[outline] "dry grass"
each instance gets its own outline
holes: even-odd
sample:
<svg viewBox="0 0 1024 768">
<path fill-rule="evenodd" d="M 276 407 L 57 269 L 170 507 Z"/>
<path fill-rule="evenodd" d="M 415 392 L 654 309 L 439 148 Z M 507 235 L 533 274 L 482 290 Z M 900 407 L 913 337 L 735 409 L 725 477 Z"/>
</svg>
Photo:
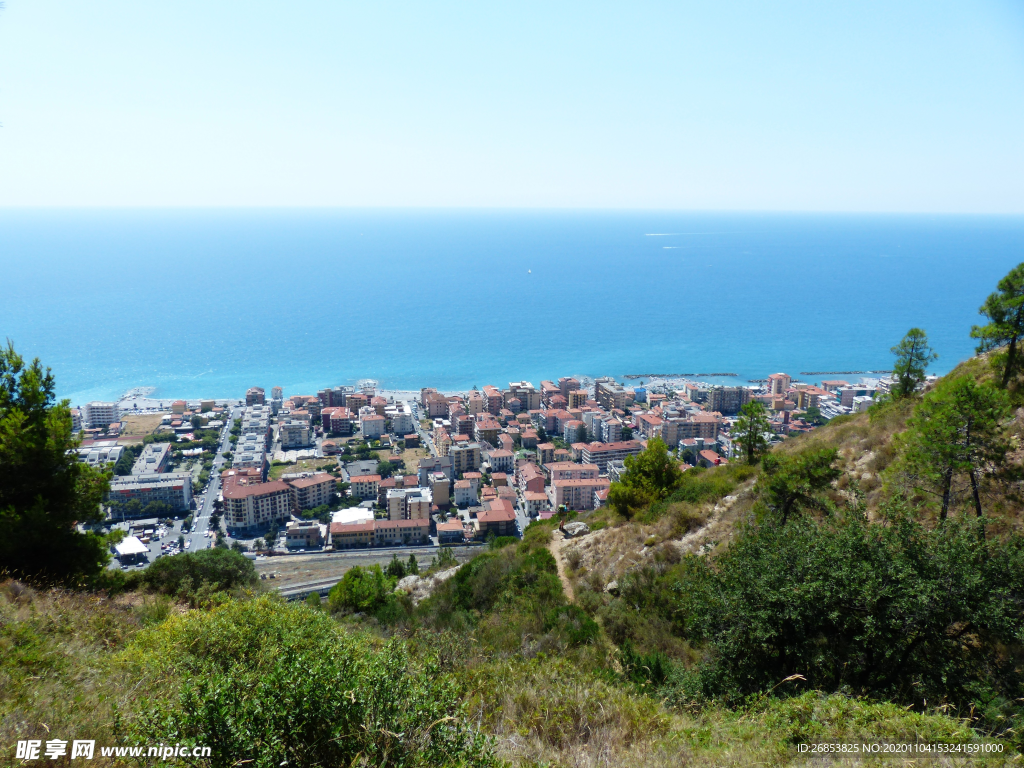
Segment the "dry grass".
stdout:
<svg viewBox="0 0 1024 768">
<path fill-rule="evenodd" d="M 269 471 L 269 475 L 270 479 L 279 479 L 282 475 L 290 473 L 307 472 L 311 472 L 319 470 L 325 470 L 338 466 L 337 458 L 315 458 L 313 459 L 302 459 L 294 463 L 286 464 L 272 465 Z"/>
<path fill-rule="evenodd" d="M 143 414 L 139 415 L 129 415 L 124 417 L 126 425 L 122 435 L 127 436 L 145 436 L 157 431 L 161 424 L 163 414 Z"/>
</svg>

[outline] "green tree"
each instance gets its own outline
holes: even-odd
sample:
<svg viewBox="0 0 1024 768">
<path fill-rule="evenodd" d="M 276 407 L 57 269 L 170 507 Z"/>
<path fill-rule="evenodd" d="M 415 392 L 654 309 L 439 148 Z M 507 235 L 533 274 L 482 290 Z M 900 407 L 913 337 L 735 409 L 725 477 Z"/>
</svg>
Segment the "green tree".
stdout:
<svg viewBox="0 0 1024 768">
<path fill-rule="evenodd" d="M 193 415 L 190 420 L 191 425 L 194 430 L 199 430 L 202 426 L 202 418 L 198 415 Z"/>
<path fill-rule="evenodd" d="M 398 559 L 397 552 L 385 569 L 385 573 L 389 578 L 393 578 L 397 581 L 405 577 L 406 574 L 405 565 Z"/>
<path fill-rule="evenodd" d="M 547 442 L 548 438 L 545 428 L 542 425 L 537 427 L 538 442 L 541 443 Z"/>
<path fill-rule="evenodd" d="M 820 426 L 828 422 L 822 415 L 819 406 L 810 406 L 805 410 L 804 419 L 810 425 Z"/>
<path fill-rule="evenodd" d="M 920 328 L 911 328 L 897 346 L 892 347 L 891 351 L 897 358 L 893 368 L 894 385 L 892 391 L 894 398 L 904 398 L 913 394 L 926 377 L 928 363 L 939 358 L 929 346 L 926 333 Z"/>
<path fill-rule="evenodd" d="M 746 462 L 752 465 L 756 463 L 761 455 L 767 450 L 769 444 L 768 437 L 771 433 L 771 425 L 762 402 L 752 401 L 747 403 L 741 408 L 739 417 L 732 430 L 733 441 L 742 447 Z"/>
<path fill-rule="evenodd" d="M 908 431 L 897 438 L 900 460 L 893 469 L 897 476 L 908 480 L 915 489 L 933 493 L 941 498 L 940 520 L 946 520 L 952 500 L 955 478 L 966 474 L 969 480 L 976 513 L 979 518 L 983 513 L 980 492 L 980 474 L 988 467 L 1001 464 L 1009 447 L 1001 425 L 1009 417 L 1011 409 L 1008 396 L 1004 391 L 976 382 L 972 377 L 964 376 L 951 380 L 946 380 L 924 398 L 908 421 Z"/>
<path fill-rule="evenodd" d="M 253 563 L 237 551 L 215 548 L 158 559 L 143 572 L 143 581 L 151 588 L 164 594 L 188 597 L 204 583 L 216 590 L 229 590 L 238 587 L 253 587 L 259 582 Z"/>
<path fill-rule="evenodd" d="M 390 461 L 380 460 L 377 465 L 376 472 L 382 479 L 390 477 L 394 471 L 394 466 Z"/>
<path fill-rule="evenodd" d="M 837 450 L 832 448 L 805 451 L 795 455 L 772 453 L 765 455 L 762 460 L 762 474 L 754 488 L 763 503 L 780 518 L 781 525 L 785 525 L 791 516 L 805 508 L 826 509 L 827 505 L 821 495 L 842 473 L 834 465 L 838 456 Z"/>
<path fill-rule="evenodd" d="M 682 480 L 682 473 L 675 458 L 671 456 L 666 445 L 661 439 L 656 437 L 649 441 L 646 449 L 639 454 L 626 457 L 624 461 L 626 470 L 621 480 L 611 484 L 607 500 L 620 515 L 630 518 L 638 511 L 655 502 L 664 499 L 669 493 L 680 485 Z"/>
<path fill-rule="evenodd" d="M 375 564 L 370 567 L 355 566 L 346 571 L 341 581 L 331 589 L 328 600 L 332 610 L 349 610 L 361 612 L 372 612 L 384 606 L 393 596 L 395 580 L 385 575 L 379 565 Z"/>
<path fill-rule="evenodd" d="M 78 532 L 76 525 L 101 520 L 100 504 L 109 486 L 109 476 L 77 461 L 78 440 L 73 436 L 69 401 L 56 401 L 54 376 L 37 359 L 27 365 L 8 340 L 6 348 L 0 348 L 0 571 L 38 583 L 75 584 L 100 575 L 109 557 L 101 536 Z"/>
<path fill-rule="evenodd" d="M 410 554 L 406 568 L 408 574 L 415 575 L 419 575 L 419 567 L 418 562 L 414 554 Z"/>
<path fill-rule="evenodd" d="M 268 548 L 273 548 L 277 542 L 279 530 L 276 526 L 272 526 L 264 535 L 265 542 Z"/>
<path fill-rule="evenodd" d="M 1004 389 L 1021 367 L 1020 354 L 1017 348 L 1024 331 L 1024 262 L 1012 269 L 997 285 L 998 291 L 989 295 L 979 310 L 979 314 L 986 316 L 990 321 L 985 325 L 972 327 L 971 337 L 979 340 L 978 353 L 986 352 L 1003 346 L 1007 347 L 1006 351 L 997 355 L 993 358 L 994 365 L 1002 367 L 1001 385 Z"/>
</svg>

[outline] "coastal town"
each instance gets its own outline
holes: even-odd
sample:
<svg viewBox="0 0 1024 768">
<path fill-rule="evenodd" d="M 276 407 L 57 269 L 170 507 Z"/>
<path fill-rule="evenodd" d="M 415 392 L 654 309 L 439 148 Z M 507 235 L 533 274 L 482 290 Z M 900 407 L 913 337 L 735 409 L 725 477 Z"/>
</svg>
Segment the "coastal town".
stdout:
<svg viewBox="0 0 1024 768">
<path fill-rule="evenodd" d="M 91 402 L 72 410 L 73 427 L 82 436 L 79 460 L 112 472 L 103 526 L 123 531 L 114 553 L 120 567 L 144 567 L 160 557 L 225 545 L 254 557 L 479 544 L 496 537 L 520 536 L 531 521 L 605 505 L 611 483 L 623 477 L 627 457 L 641 453 L 652 439 L 661 438 L 684 470 L 721 465 L 738 456 L 732 430 L 743 405 L 759 401 L 768 413 L 772 442 L 813 429 L 838 416 L 863 411 L 892 387 L 890 377 L 802 381 L 782 372 L 749 386 L 726 386 L 687 379 L 655 378 L 626 386 L 613 378 L 562 377 L 556 381 L 518 382 L 455 393 L 425 387 L 418 392 L 383 390 L 372 380 L 286 397 L 281 387 L 251 387 L 240 400 L 157 401 L 135 390 L 117 402 Z"/>
</svg>

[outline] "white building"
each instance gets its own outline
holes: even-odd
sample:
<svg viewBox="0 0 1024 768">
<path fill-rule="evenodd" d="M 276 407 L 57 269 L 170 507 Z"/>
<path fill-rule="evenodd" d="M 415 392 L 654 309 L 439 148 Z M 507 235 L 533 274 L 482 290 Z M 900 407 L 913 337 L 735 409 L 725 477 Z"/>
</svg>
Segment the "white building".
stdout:
<svg viewBox="0 0 1024 768">
<path fill-rule="evenodd" d="M 400 400 L 388 405 L 385 409 L 385 417 L 390 423 L 392 433 L 399 436 L 411 434 L 415 431 L 415 423 L 409 403 Z"/>
<path fill-rule="evenodd" d="M 79 461 L 94 467 L 101 468 L 108 465 L 116 463 L 120 458 L 124 449 L 113 441 L 99 442 L 87 447 L 82 447 L 78 449 L 78 453 Z"/>
<path fill-rule="evenodd" d="M 85 404 L 82 408 L 82 422 L 85 428 L 90 429 L 106 427 L 113 423 L 120 421 L 120 414 L 118 404 L 110 402 L 99 402 L 96 401 Z"/>
</svg>

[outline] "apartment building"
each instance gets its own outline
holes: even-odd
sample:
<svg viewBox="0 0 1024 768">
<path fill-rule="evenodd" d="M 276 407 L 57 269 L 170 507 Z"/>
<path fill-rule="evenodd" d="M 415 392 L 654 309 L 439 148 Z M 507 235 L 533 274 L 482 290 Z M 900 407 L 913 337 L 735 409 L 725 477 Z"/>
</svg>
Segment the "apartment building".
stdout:
<svg viewBox="0 0 1024 768">
<path fill-rule="evenodd" d="M 477 501 L 477 495 L 473 488 L 469 480 L 458 480 L 454 482 L 453 493 L 453 501 L 456 506 L 463 507 L 469 506 L 473 504 Z"/>
<path fill-rule="evenodd" d="M 498 439 L 498 435 L 501 430 L 501 426 L 499 422 L 491 418 L 483 418 L 475 421 L 473 428 L 474 439 L 478 442 L 486 442 L 493 446 L 497 445 Z"/>
<path fill-rule="evenodd" d="M 289 420 L 280 424 L 278 428 L 278 437 L 283 449 L 304 448 L 312 445 L 312 432 L 307 422 L 296 420 Z"/>
<path fill-rule="evenodd" d="M 314 520 L 304 520 L 300 521 L 290 521 L 286 526 L 286 545 L 289 549 L 300 548 L 311 548 L 318 547 L 323 543 L 323 539 L 320 522 Z"/>
<path fill-rule="evenodd" d="M 403 546 L 423 544 L 429 543 L 430 520 L 426 519 L 404 519 L 400 520 L 384 520 L 374 521 L 374 545 L 379 546 Z"/>
<path fill-rule="evenodd" d="M 265 404 L 265 390 L 261 387 L 250 387 L 246 393 L 246 405 L 248 406 Z"/>
<path fill-rule="evenodd" d="M 188 510 L 192 500 L 192 490 L 191 475 L 187 473 L 161 473 L 147 475 L 118 477 L 112 478 L 107 496 L 108 501 L 126 502 L 135 499 L 144 507 L 151 502 L 158 501 L 168 503 L 175 512 Z"/>
<path fill-rule="evenodd" d="M 475 521 L 475 525 L 480 535 L 485 537 L 492 534 L 496 536 L 511 536 L 516 535 L 517 531 L 515 520 L 516 516 L 511 503 L 503 499 L 498 499 L 488 503 L 488 508 L 478 513 Z"/>
<path fill-rule="evenodd" d="M 169 443 L 152 443 L 145 446 L 133 465 L 131 473 L 134 476 L 154 474 L 158 474 L 166 472 L 170 463 L 171 447 Z"/>
<path fill-rule="evenodd" d="M 385 409 L 384 415 L 390 425 L 390 431 L 395 434 L 402 436 L 415 431 L 416 426 L 409 403 L 399 400 L 388 405 Z"/>
<path fill-rule="evenodd" d="M 120 458 L 124 450 L 122 446 L 117 445 L 115 441 L 104 441 L 85 447 L 77 448 L 79 462 L 87 464 L 93 467 L 100 468 L 115 464 Z"/>
<path fill-rule="evenodd" d="M 551 482 L 558 480 L 581 479 L 597 479 L 600 473 L 599 468 L 596 464 L 579 464 L 572 462 L 554 462 L 543 466 L 550 478 Z"/>
<path fill-rule="evenodd" d="M 597 464 L 600 474 L 606 474 L 609 461 L 624 460 L 625 456 L 640 454 L 643 449 L 643 444 L 638 440 L 625 441 L 606 443 L 591 443 L 582 450 L 581 459 L 582 464 Z"/>
<path fill-rule="evenodd" d="M 110 424 L 120 421 L 120 413 L 118 403 L 93 401 L 85 404 L 81 410 L 83 428 L 90 429 L 107 428 Z"/>
<path fill-rule="evenodd" d="M 610 481 L 606 478 L 589 478 L 587 479 L 573 479 L 553 480 L 547 491 L 550 504 L 552 509 L 557 509 L 561 504 L 572 510 L 588 510 L 594 508 L 595 500 L 595 492 L 610 487 Z"/>
<path fill-rule="evenodd" d="M 707 403 L 709 411 L 716 411 L 723 414 L 736 414 L 746 404 L 751 400 L 751 391 L 745 387 L 714 387 L 709 391 Z"/>
<path fill-rule="evenodd" d="M 230 530 L 246 530 L 262 528 L 269 525 L 290 520 L 293 507 L 292 493 L 290 487 L 283 481 L 251 482 L 257 478 L 250 478 L 243 475 L 229 475 L 224 480 L 223 490 L 225 526 Z"/>
<path fill-rule="evenodd" d="M 463 445 L 457 445 L 453 444 L 449 452 L 449 456 L 452 461 L 452 468 L 453 472 L 456 477 L 467 471 L 477 471 L 481 465 L 481 446 L 477 443 L 471 443 Z"/>
<path fill-rule="evenodd" d="M 554 460 L 555 444 L 548 442 L 539 444 L 538 443 L 537 450 L 538 463 L 542 465 L 552 462 Z"/>
<path fill-rule="evenodd" d="M 785 394 L 791 385 L 791 378 L 788 374 L 782 373 L 776 373 L 768 376 L 767 385 L 770 393 L 776 395 L 781 394 Z"/>
<path fill-rule="evenodd" d="M 330 523 L 330 541 L 334 550 L 370 547 L 374 542 L 375 521 L 371 520 L 365 522 L 345 523 Z"/>
<path fill-rule="evenodd" d="M 378 495 L 381 476 L 377 474 L 371 475 L 363 475 L 350 477 L 350 492 L 353 497 L 359 498 L 364 500 L 371 499 L 376 499 Z"/>
<path fill-rule="evenodd" d="M 629 398 L 629 394 L 623 386 L 610 377 L 603 377 L 595 380 L 595 398 L 602 407 L 610 411 L 616 409 L 623 410 L 628 406 Z"/>
<path fill-rule="evenodd" d="M 513 473 L 515 470 L 515 456 L 513 452 L 503 449 L 498 449 L 488 452 L 488 458 L 492 473 Z"/>
<path fill-rule="evenodd" d="M 676 448 L 683 440 L 695 438 L 703 438 L 707 440 L 714 440 L 717 436 L 721 427 L 721 419 L 709 413 L 695 413 L 680 417 L 666 418 L 662 424 L 661 437 L 670 448 Z"/>
<path fill-rule="evenodd" d="M 336 481 L 330 474 L 323 472 L 303 473 L 297 477 L 285 476 L 285 481 L 291 489 L 294 511 L 310 509 L 329 504 L 337 488 Z"/>
<path fill-rule="evenodd" d="M 571 410 L 585 407 L 589 398 L 588 393 L 584 390 L 573 390 L 568 393 L 566 400 L 567 408 Z"/>
<path fill-rule="evenodd" d="M 544 491 L 545 484 L 545 476 L 541 469 L 534 464 L 527 462 L 521 464 L 517 467 L 516 482 L 521 493 L 534 492 L 540 493 Z"/>
<path fill-rule="evenodd" d="M 541 394 L 530 382 L 524 381 L 519 382 L 510 382 L 508 390 L 503 395 L 505 404 L 507 407 L 512 399 L 518 399 L 521 405 L 519 410 L 527 411 L 541 408 Z"/>
<path fill-rule="evenodd" d="M 335 406 L 326 408 L 321 411 L 321 424 L 325 433 L 343 436 L 348 436 L 352 434 L 354 430 L 353 425 L 356 418 L 347 407 L 341 406 Z"/>
<path fill-rule="evenodd" d="M 561 396 L 560 390 L 554 382 L 546 380 L 540 382 L 541 403 L 550 406 L 551 399 L 556 396 Z"/>
<path fill-rule="evenodd" d="M 483 387 L 482 393 L 485 400 L 485 409 L 493 415 L 497 416 L 504 405 L 504 399 L 500 390 L 492 385 L 487 385 Z"/>
<path fill-rule="evenodd" d="M 360 416 L 360 427 L 363 438 L 372 440 L 379 438 L 385 434 L 385 429 L 386 421 L 384 416 L 373 413 L 372 415 L 368 414 L 364 414 Z"/>
<path fill-rule="evenodd" d="M 558 385 L 562 396 L 568 398 L 570 392 L 580 390 L 581 386 L 580 382 L 574 378 L 570 377 L 564 377 L 559 379 Z"/>
</svg>

